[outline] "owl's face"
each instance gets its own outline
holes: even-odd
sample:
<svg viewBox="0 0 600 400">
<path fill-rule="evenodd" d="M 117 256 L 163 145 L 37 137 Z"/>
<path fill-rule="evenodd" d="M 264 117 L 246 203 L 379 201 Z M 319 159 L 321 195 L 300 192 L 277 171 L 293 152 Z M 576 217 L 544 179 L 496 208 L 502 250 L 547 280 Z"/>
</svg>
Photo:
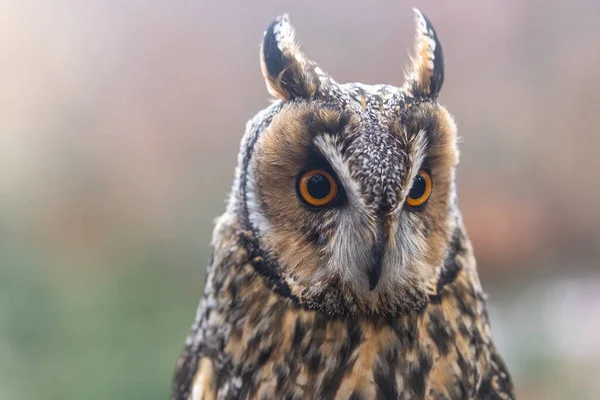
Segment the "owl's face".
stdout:
<svg viewBox="0 0 600 400">
<path fill-rule="evenodd" d="M 417 11 L 417 52 L 403 88 L 384 85 L 338 84 L 298 50 L 288 18 L 283 16 L 274 21 L 266 32 L 261 51 L 262 67 L 269 91 L 280 99 L 249 122 L 243 142 L 231 206 L 239 213 L 264 263 L 261 270 L 277 288 L 305 306 L 332 314 L 391 314 L 421 307 L 435 290 L 443 263 L 455 230 L 460 223 L 455 199 L 454 172 L 458 159 L 455 125 L 449 113 L 435 101 L 443 80 L 442 48 L 430 23 Z"/>
</svg>

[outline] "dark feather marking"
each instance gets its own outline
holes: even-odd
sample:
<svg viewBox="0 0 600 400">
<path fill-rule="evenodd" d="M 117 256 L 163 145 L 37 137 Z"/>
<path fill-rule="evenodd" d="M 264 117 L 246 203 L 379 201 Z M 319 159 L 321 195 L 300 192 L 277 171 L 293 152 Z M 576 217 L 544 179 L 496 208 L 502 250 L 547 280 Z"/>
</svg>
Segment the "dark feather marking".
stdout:
<svg viewBox="0 0 600 400">
<path fill-rule="evenodd" d="M 322 359 L 321 353 L 315 348 L 318 351 L 312 351 L 312 352 L 308 354 L 308 366 L 309 370 L 313 373 L 315 373 L 321 365 Z"/>
<path fill-rule="evenodd" d="M 374 378 L 376 386 L 377 386 L 378 398 L 389 399 L 396 399 L 398 396 L 395 377 L 393 371 L 388 367 L 383 368 L 381 364 L 376 366 L 374 373 Z M 393 363 L 388 365 L 394 365 Z"/>
<path fill-rule="evenodd" d="M 416 397 L 419 398 L 423 398 L 425 394 L 425 383 L 428 378 L 428 376 L 433 364 L 431 357 L 423 352 L 421 352 L 418 357 L 418 361 L 412 364 L 408 374 L 407 381 L 408 387 L 412 388 Z"/>
<path fill-rule="evenodd" d="M 447 320 L 446 322 L 438 309 L 429 313 L 430 321 L 427 330 L 428 333 L 437 346 L 441 356 L 445 356 L 449 353 L 451 344 L 454 340 L 454 333 L 449 329 Z"/>
<path fill-rule="evenodd" d="M 306 334 L 306 328 L 307 328 L 303 322 L 299 319 L 296 322 L 294 329 L 292 345 L 295 347 L 298 346 Z"/>
<path fill-rule="evenodd" d="M 350 356 L 362 341 L 362 334 L 358 322 L 352 319 L 346 321 L 347 339 L 341 347 L 338 357 L 338 365 L 326 375 L 323 381 L 323 385 L 320 389 L 317 397 L 324 399 L 333 399 L 339 388 L 346 370 L 351 370 L 351 369 L 356 359 L 350 359 Z"/>
<path fill-rule="evenodd" d="M 457 261 L 457 255 L 460 251 L 464 250 L 461 246 L 461 236 L 462 234 L 459 228 L 456 228 L 454 232 L 448 249 L 448 253 L 444 262 L 436 288 L 438 295 L 444 286 L 454 281 L 459 271 L 463 267 Z"/>
<path fill-rule="evenodd" d="M 490 379 L 486 378 L 482 380 L 478 394 L 478 398 L 484 399 L 487 400 L 502 400 L 502 399 L 499 395 L 494 389 L 491 383 Z"/>
<path fill-rule="evenodd" d="M 350 400 L 365 400 L 365 398 L 358 390 L 354 390 L 351 395 L 349 399 Z"/>
</svg>

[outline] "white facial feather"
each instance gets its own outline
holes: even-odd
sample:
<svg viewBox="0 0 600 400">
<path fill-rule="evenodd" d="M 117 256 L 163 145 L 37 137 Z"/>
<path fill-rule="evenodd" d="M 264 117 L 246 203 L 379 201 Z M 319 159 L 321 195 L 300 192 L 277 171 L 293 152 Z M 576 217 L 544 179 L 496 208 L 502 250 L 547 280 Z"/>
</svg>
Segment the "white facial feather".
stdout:
<svg viewBox="0 0 600 400">
<path fill-rule="evenodd" d="M 314 142 L 316 146 L 332 167 L 346 191 L 349 205 L 336 213 L 338 223 L 336 232 L 328 247 L 330 254 L 328 269 L 341 277 L 343 282 L 360 286 L 361 290 L 365 290 L 367 269 L 371 262 L 372 255 L 371 251 L 375 236 L 374 219 L 361 194 L 359 185 L 351 175 L 350 171 L 333 136 L 326 134 L 317 137 Z M 426 252 L 426 241 L 424 237 L 419 237 L 413 228 L 419 221 L 415 216 L 408 213 L 399 214 L 402 209 L 401 204 L 393 212 L 399 216 L 392 226 L 393 231 L 384 256 L 381 283 L 375 291 L 383 291 L 403 281 L 403 273 L 408 263 L 412 263 L 413 268 L 425 270 L 426 266 L 413 262 Z M 425 152 L 426 138 L 425 131 L 419 131 L 410 144 L 410 157 L 412 161 L 406 180 L 411 183 L 403 192 L 403 198 L 405 197 L 426 156 Z"/>
<path fill-rule="evenodd" d="M 336 213 L 338 224 L 333 239 L 329 242 L 328 250 L 331 256 L 328 265 L 328 269 L 339 274 L 343 281 L 350 282 L 364 279 L 366 266 L 369 265 L 371 243 L 374 239 L 375 234 L 366 205 L 360 191 L 360 187 L 351 174 L 347 164 L 342 157 L 341 151 L 335 143 L 335 138 L 331 135 L 325 134 L 319 136 L 315 139 L 314 144 L 329 163 L 346 191 L 348 206 Z"/>
</svg>

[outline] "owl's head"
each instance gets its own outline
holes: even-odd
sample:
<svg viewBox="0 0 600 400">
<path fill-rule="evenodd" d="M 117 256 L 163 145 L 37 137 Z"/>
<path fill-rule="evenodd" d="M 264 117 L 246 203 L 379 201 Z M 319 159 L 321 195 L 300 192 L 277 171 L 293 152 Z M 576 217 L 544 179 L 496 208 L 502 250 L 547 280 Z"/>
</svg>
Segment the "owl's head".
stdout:
<svg viewBox="0 0 600 400">
<path fill-rule="evenodd" d="M 394 314 L 420 308 L 435 291 L 456 230 L 461 224 L 455 200 L 454 172 L 458 161 L 456 128 L 451 116 L 436 100 L 444 78 L 442 49 L 431 23 L 416 9 L 416 50 L 403 87 L 337 82 L 301 53 L 294 39 L 294 31 L 286 14 L 278 18 L 267 28 L 261 48 L 261 66 L 268 90 L 279 100 L 256 115 L 248 124 L 241 148 L 237 173 L 229 209 L 241 222 L 258 271 L 268 277 L 274 289 L 305 307 L 336 315 Z"/>
</svg>

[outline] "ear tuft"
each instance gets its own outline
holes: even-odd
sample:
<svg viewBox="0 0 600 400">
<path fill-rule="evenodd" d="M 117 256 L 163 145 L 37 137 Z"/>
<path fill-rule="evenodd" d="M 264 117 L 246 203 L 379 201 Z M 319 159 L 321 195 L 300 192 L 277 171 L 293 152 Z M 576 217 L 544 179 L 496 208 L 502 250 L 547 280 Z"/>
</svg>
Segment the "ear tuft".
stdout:
<svg viewBox="0 0 600 400">
<path fill-rule="evenodd" d="M 435 31 L 431 23 L 418 9 L 414 8 L 416 27 L 415 55 L 409 72 L 406 78 L 405 88 L 416 98 L 427 98 L 436 99 L 442 86 L 444 78 L 444 65 L 442 48 Z"/>
<path fill-rule="evenodd" d="M 289 100 L 297 97 L 306 98 L 313 97 L 318 90 L 319 78 L 315 71 L 316 65 L 305 58 L 295 41 L 294 29 L 289 20 L 288 13 L 276 18 L 269 26 L 265 32 L 263 42 L 261 46 L 261 67 L 269 92 L 273 95 L 283 100 Z"/>
</svg>

